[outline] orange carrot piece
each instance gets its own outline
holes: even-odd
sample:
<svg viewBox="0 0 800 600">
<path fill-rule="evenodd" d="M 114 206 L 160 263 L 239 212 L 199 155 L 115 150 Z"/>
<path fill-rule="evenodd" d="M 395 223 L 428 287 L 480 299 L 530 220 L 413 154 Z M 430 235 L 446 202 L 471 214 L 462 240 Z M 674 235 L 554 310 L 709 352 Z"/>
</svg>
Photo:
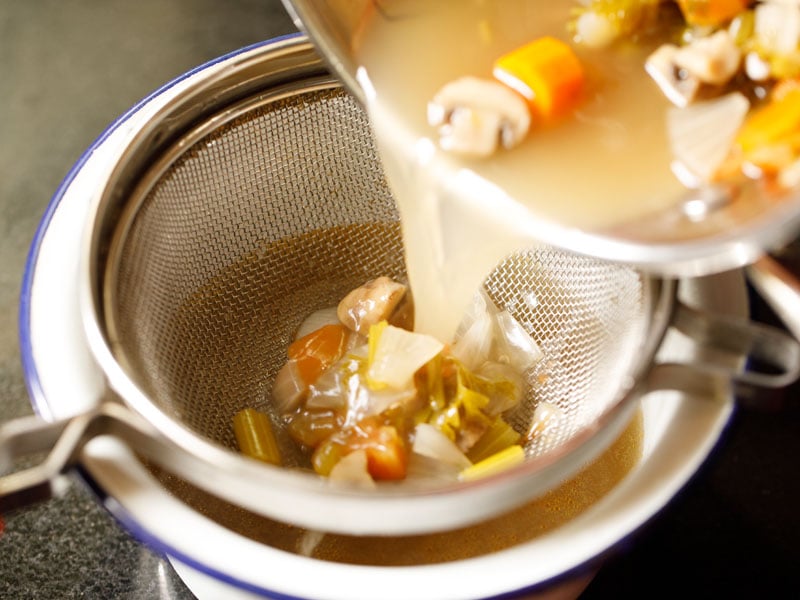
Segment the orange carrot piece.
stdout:
<svg viewBox="0 0 800 600">
<path fill-rule="evenodd" d="M 569 45 L 555 38 L 548 36 L 535 40 L 500 57 L 495 63 L 493 73 L 496 79 L 504 83 L 525 97 L 535 113 L 545 119 L 549 119 L 563 115 L 576 105 L 583 89 L 585 77 L 582 64 Z"/>
<path fill-rule="evenodd" d="M 374 479 L 385 480 L 397 480 L 405 478 L 407 471 L 408 456 L 405 444 L 394 426 L 382 426 L 369 432 L 369 441 L 363 445 L 367 456 L 367 470 Z"/>
<path fill-rule="evenodd" d="M 752 0 L 678 0 L 679 7 L 688 24 L 702 26 L 713 26 L 720 25 L 730 20 L 748 7 L 752 3 Z"/>
<path fill-rule="evenodd" d="M 344 352 L 348 335 L 348 331 L 345 326 L 338 324 L 328 324 L 294 341 L 288 348 L 288 356 L 290 360 L 294 360 L 301 378 L 309 385 L 313 384 L 321 374 L 342 356 Z"/>
<path fill-rule="evenodd" d="M 778 99 L 773 100 L 765 106 L 754 112 L 747 120 L 737 135 L 735 143 L 738 148 L 746 154 L 760 147 L 767 146 L 791 137 L 800 130 L 800 87 L 789 90 Z"/>
</svg>

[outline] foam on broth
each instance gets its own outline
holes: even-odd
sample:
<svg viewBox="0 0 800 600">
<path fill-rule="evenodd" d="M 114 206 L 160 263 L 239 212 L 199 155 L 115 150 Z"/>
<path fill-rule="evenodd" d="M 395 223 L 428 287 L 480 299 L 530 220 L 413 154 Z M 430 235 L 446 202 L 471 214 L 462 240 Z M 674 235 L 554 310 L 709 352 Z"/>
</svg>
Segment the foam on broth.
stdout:
<svg viewBox="0 0 800 600">
<path fill-rule="evenodd" d="M 575 0 L 523 0 L 483 1 L 441 0 L 434 2 L 385 2 L 372 13 L 357 43 L 358 79 L 363 88 L 389 183 L 397 200 L 402 219 L 408 272 L 417 307 L 416 329 L 449 341 L 469 300 L 492 267 L 511 252 L 532 242 L 540 225 L 549 221 L 594 231 L 641 217 L 674 204 L 684 189 L 670 170 L 671 157 L 663 119 L 652 117 L 666 108 L 668 103 L 642 67 L 645 59 L 661 40 L 609 51 L 576 49 L 587 73 L 587 97 L 572 117 L 549 127 L 534 126 L 521 146 L 482 160 L 459 160 L 438 150 L 436 133 L 426 122 L 426 105 L 442 85 L 463 75 L 491 76 L 492 62 L 500 55 L 545 34 L 568 40 L 567 25 Z"/>
</svg>

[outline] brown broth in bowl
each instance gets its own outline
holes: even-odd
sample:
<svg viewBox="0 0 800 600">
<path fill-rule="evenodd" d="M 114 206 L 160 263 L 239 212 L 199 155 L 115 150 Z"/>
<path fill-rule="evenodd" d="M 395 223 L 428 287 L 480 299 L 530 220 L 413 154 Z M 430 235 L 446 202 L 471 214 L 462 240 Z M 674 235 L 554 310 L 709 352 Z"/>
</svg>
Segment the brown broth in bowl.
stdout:
<svg viewBox="0 0 800 600">
<path fill-rule="evenodd" d="M 164 488 L 193 509 L 232 531 L 260 543 L 289 552 L 308 555 L 315 559 L 345 563 L 381 566 L 419 565 L 461 560 L 495 552 L 531 541 L 568 522 L 587 510 L 606 495 L 634 468 L 641 458 L 643 445 L 643 418 L 639 411 L 619 438 L 598 458 L 569 480 L 535 500 L 511 512 L 470 527 L 432 534 L 401 537 L 364 537 L 327 534 L 309 544 L 306 530 L 274 521 L 225 502 L 169 474 L 151 466 L 151 471 Z"/>
</svg>

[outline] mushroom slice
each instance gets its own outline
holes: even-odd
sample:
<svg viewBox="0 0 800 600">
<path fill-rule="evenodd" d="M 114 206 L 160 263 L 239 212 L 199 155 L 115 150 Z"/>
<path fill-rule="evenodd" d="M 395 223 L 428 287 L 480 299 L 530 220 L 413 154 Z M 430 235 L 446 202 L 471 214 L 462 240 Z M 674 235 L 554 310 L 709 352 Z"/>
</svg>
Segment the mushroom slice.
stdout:
<svg viewBox="0 0 800 600">
<path fill-rule="evenodd" d="M 428 123 L 439 129 L 440 145 L 444 150 L 465 155 L 484 157 L 496 153 L 499 144 L 508 149 L 514 147 L 524 139 L 529 129 L 531 120 L 529 108 L 524 98 L 506 86 L 496 81 L 467 76 L 453 81 L 443 86 L 428 105 Z"/>
<path fill-rule="evenodd" d="M 388 320 L 406 293 L 406 287 L 386 276 L 381 276 L 351 291 L 337 306 L 337 315 L 342 324 L 351 330 L 361 334 L 367 335 L 371 326 L 383 320 Z"/>
<path fill-rule="evenodd" d="M 698 77 L 680 69 L 675 62 L 675 57 L 679 50 L 677 46 L 670 44 L 664 44 L 652 53 L 648 58 L 645 64 L 645 69 L 670 101 L 677 106 L 683 108 L 692 102 L 696 96 L 701 83 Z"/>
<path fill-rule="evenodd" d="M 737 72 L 742 60 L 742 53 L 729 32 L 725 30 L 721 30 L 709 36 L 697 39 L 677 50 L 674 55 L 673 60 L 674 64 L 681 69 L 685 69 L 688 73 L 695 76 L 702 82 L 714 85 L 721 85 L 727 83 Z"/>
</svg>

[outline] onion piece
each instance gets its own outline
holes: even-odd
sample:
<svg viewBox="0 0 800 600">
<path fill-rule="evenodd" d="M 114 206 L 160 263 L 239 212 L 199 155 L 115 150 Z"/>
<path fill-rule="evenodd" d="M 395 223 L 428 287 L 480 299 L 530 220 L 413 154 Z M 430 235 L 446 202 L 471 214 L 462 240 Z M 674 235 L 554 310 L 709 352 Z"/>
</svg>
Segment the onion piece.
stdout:
<svg viewBox="0 0 800 600">
<path fill-rule="evenodd" d="M 295 361 L 289 359 L 278 372 L 273 383 L 272 394 L 272 400 L 278 414 L 286 414 L 295 410 L 299 405 L 309 388 L 301 377 Z"/>
<path fill-rule="evenodd" d="M 299 339 L 310 333 L 317 330 L 326 325 L 335 324 L 340 324 L 337 314 L 336 307 L 328 307 L 316 311 L 307 316 L 298 329 L 295 335 L 295 339 Z"/>
<path fill-rule="evenodd" d="M 538 345 L 524 328 L 509 312 L 504 310 L 495 315 L 495 321 L 497 328 L 497 352 L 496 361 L 508 364 L 521 373 L 530 368 L 542 358 L 543 354 Z"/>
<path fill-rule="evenodd" d="M 492 317 L 485 309 L 473 317 L 470 323 L 454 343 L 451 350 L 453 355 L 469 369 L 474 370 L 489 359 L 494 339 L 494 323 Z"/>
<path fill-rule="evenodd" d="M 475 370 L 475 374 L 492 382 L 501 383 L 506 381 L 508 385 L 497 385 L 487 386 L 481 390 L 488 396 L 489 402 L 484 410 L 488 415 L 495 416 L 505 412 L 518 405 L 521 399 L 526 383 L 523 376 L 516 369 L 509 365 L 490 361 L 488 361 Z"/>
<path fill-rule="evenodd" d="M 353 358 L 345 357 L 333 365 L 327 370 L 309 387 L 309 392 L 304 406 L 314 409 L 338 409 L 346 407 L 349 402 L 349 392 L 347 382 L 350 372 Z"/>
<path fill-rule="evenodd" d="M 698 102 L 683 109 L 671 108 L 667 114 L 667 129 L 671 149 L 677 161 L 698 179 L 698 184 L 709 182 L 728 156 L 736 136 L 750 108 L 750 104 L 746 97 L 737 91 L 713 100 Z"/>
<path fill-rule="evenodd" d="M 378 390 L 370 389 L 362 377 L 357 380 L 352 380 L 349 389 L 346 423 L 355 424 L 367 417 L 380 414 L 392 406 L 402 405 L 416 398 L 416 389 L 412 384 L 402 388 L 393 388 L 389 387 Z"/>
<path fill-rule="evenodd" d="M 451 440 L 434 426 L 426 423 L 421 423 L 416 426 L 414 433 L 414 440 L 412 446 L 413 453 L 432 458 L 444 463 L 450 464 L 461 470 L 469 467 L 472 463 Z"/>
<path fill-rule="evenodd" d="M 383 323 L 370 328 L 370 354 L 367 373 L 369 386 L 377 389 L 384 385 L 398 389 L 407 387 L 412 380 L 414 373 L 443 350 L 444 345 L 432 336 L 412 332 Z"/>
<path fill-rule="evenodd" d="M 564 417 L 563 411 L 557 405 L 548 402 L 542 401 L 535 408 L 527 434 L 527 439 L 533 439 L 546 436 L 554 430 L 558 428 L 561 421 Z"/>
<path fill-rule="evenodd" d="M 370 389 L 363 374 L 366 355 L 359 356 L 357 353 L 365 354 L 361 348 L 356 348 L 353 354 L 346 356 L 321 375 L 309 388 L 305 406 L 311 409 L 330 409 L 345 411 L 347 423 L 355 423 L 366 417 L 379 414 L 391 406 L 408 402 L 416 396 L 416 388 L 412 385 L 399 388 Z"/>
<path fill-rule="evenodd" d="M 520 373 L 525 371 L 542 358 L 542 353 L 538 345 L 520 323 L 506 310 L 500 311 L 482 289 L 475 297 L 457 332 L 456 338 L 452 348 L 452 354 L 469 369 L 474 371 L 487 362 L 500 362 L 510 365 Z"/>
<path fill-rule="evenodd" d="M 368 463 L 366 451 L 362 449 L 351 452 L 340 459 L 332 468 L 328 476 L 329 481 L 336 483 L 343 483 L 365 488 L 372 488 L 376 487 L 375 482 L 369 473 L 367 467 Z"/>
<path fill-rule="evenodd" d="M 451 464 L 442 462 L 433 458 L 419 454 L 414 451 L 409 454 L 406 477 L 406 481 L 434 481 L 438 482 L 449 481 L 456 481 L 461 470 Z"/>
</svg>

